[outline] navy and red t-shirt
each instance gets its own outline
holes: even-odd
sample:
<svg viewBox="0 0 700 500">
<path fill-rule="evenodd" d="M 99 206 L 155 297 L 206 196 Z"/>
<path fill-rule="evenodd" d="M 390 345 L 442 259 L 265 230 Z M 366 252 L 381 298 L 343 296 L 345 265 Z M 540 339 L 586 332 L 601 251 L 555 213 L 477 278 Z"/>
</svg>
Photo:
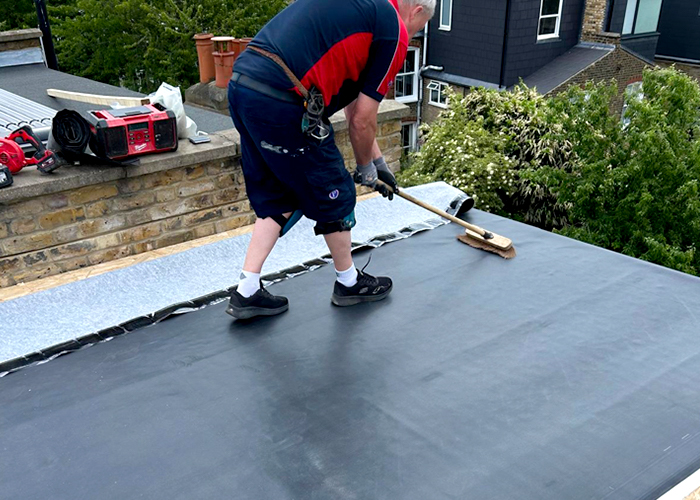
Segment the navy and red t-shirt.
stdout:
<svg viewBox="0 0 700 500">
<path fill-rule="evenodd" d="M 297 0 L 281 12 L 262 29 L 250 44 L 279 55 L 289 68 L 307 89 L 314 86 L 322 92 L 326 106 L 326 114 L 330 115 L 348 105 L 362 93 L 378 101 L 382 100 L 403 64 L 408 48 L 408 32 L 398 12 L 397 0 Z M 294 85 L 275 62 L 253 51 L 245 51 L 235 62 L 233 70 L 276 88 L 294 90 Z"/>
</svg>

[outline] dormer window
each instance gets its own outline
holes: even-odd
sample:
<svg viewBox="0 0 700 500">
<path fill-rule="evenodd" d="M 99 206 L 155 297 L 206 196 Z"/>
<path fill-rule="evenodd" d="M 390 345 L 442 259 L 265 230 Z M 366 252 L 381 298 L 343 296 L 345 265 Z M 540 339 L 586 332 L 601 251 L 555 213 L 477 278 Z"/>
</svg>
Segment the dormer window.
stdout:
<svg viewBox="0 0 700 500">
<path fill-rule="evenodd" d="M 652 33 L 657 32 L 662 2 L 662 0 L 628 0 L 623 27 L 622 35 Z"/>
<path fill-rule="evenodd" d="M 559 37 L 559 33 L 563 0 L 542 0 L 541 7 L 538 31 L 538 40 L 557 38 Z"/>
</svg>

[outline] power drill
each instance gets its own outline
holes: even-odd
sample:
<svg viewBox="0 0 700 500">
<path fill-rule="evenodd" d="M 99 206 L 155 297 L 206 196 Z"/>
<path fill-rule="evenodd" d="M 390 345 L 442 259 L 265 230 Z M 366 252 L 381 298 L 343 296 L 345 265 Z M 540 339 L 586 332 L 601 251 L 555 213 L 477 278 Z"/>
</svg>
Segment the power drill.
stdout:
<svg viewBox="0 0 700 500">
<path fill-rule="evenodd" d="M 21 171 L 24 167 L 34 165 L 42 173 L 48 174 L 56 169 L 61 165 L 52 151 L 46 149 L 41 141 L 33 132 L 30 126 L 25 126 L 15 130 L 7 139 L 0 139 L 0 163 L 8 167 L 10 173 L 14 175 Z M 21 140 L 32 145 L 37 152 L 32 156 L 27 158 L 17 140 Z"/>
<path fill-rule="evenodd" d="M 12 185 L 13 181 L 13 178 L 9 168 L 5 165 L 0 164 L 0 188 L 8 187 Z"/>
</svg>

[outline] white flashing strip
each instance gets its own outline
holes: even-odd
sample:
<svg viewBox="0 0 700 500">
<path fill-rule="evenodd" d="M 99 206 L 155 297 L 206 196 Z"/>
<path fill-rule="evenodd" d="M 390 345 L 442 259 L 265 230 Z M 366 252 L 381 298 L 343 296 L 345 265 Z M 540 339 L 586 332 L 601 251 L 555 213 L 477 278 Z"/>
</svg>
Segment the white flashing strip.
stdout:
<svg viewBox="0 0 700 500">
<path fill-rule="evenodd" d="M 693 474 L 658 499 L 661 500 L 684 500 L 697 489 L 700 488 L 700 470 Z"/>
<path fill-rule="evenodd" d="M 34 64 L 43 64 L 44 62 L 42 49 L 38 47 L 31 48 L 2 52 L 0 52 L 0 68 L 5 67 L 10 67 Z"/>
</svg>

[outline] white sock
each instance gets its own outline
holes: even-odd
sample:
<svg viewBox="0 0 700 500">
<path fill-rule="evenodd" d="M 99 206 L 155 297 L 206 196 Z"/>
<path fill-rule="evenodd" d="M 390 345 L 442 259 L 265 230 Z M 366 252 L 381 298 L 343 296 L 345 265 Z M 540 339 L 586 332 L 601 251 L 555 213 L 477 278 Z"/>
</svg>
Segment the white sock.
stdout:
<svg viewBox="0 0 700 500">
<path fill-rule="evenodd" d="M 337 281 L 346 287 L 350 287 L 354 286 L 357 282 L 357 278 L 358 274 L 356 269 L 354 263 L 353 263 L 350 268 L 344 271 L 340 271 L 336 270 Z"/>
<path fill-rule="evenodd" d="M 260 273 L 254 273 L 243 270 L 241 274 L 240 279 L 237 290 L 239 294 L 246 298 L 247 298 L 255 294 L 260 288 Z"/>
</svg>

